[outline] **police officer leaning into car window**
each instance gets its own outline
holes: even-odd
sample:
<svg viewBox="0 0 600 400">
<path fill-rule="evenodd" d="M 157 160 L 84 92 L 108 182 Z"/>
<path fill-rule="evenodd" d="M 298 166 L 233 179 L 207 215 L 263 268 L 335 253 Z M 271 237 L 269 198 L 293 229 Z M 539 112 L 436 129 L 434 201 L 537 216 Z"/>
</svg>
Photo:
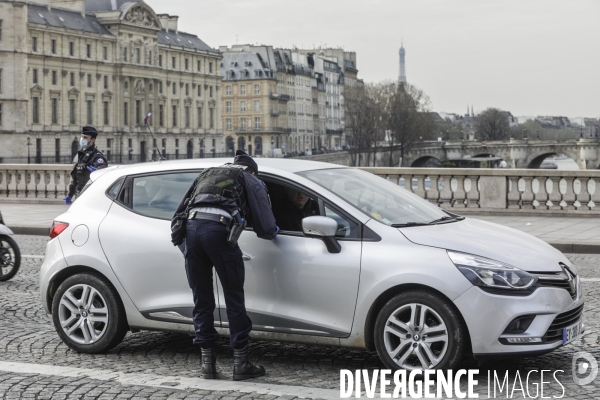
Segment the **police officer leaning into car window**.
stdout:
<svg viewBox="0 0 600 400">
<path fill-rule="evenodd" d="M 89 179 L 92 172 L 108 167 L 107 161 L 103 154 L 96 148 L 95 143 L 98 133 L 94 127 L 87 126 L 83 127 L 80 140 L 81 150 L 78 151 L 77 160 L 71 173 L 71 181 L 69 188 L 68 195 L 63 199 L 67 205 L 72 204 L 73 196 L 79 195 L 85 185 Z"/>
<path fill-rule="evenodd" d="M 213 278 L 212 271 L 213 265 L 223 287 L 230 333 L 230 344 L 234 351 L 234 361 L 233 380 L 242 380 L 261 376 L 265 374 L 264 368 L 249 362 L 248 344 L 252 323 L 246 312 L 244 294 L 245 269 L 241 251 L 236 242 L 235 245 L 227 244 L 232 218 L 237 210 L 250 224 L 259 238 L 273 240 L 279 231 L 272 213 L 266 187 L 256 176 L 258 167 L 255 161 L 243 151 L 238 150 L 233 164 L 227 164 L 220 167 L 208 169 L 202 172 L 184 197 L 184 201 L 190 198 L 188 206 L 182 203 L 178 209 L 178 214 L 185 208 L 189 209 L 186 231 L 184 254 L 186 261 L 187 278 L 193 293 L 194 304 L 193 319 L 196 335 L 192 343 L 200 345 L 202 354 L 202 374 L 205 379 L 216 379 L 216 360 L 214 345 L 219 336 L 214 327 L 215 300 L 213 290 Z"/>
</svg>

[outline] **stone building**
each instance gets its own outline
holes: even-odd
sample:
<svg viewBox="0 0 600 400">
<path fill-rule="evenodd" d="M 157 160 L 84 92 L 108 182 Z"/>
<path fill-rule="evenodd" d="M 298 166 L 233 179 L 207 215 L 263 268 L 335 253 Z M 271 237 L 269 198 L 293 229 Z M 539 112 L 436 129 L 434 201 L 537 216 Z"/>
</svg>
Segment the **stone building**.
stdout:
<svg viewBox="0 0 600 400">
<path fill-rule="evenodd" d="M 100 133 L 97 145 L 113 163 L 146 161 L 153 157 L 157 148 L 171 158 L 198 157 L 224 151 L 221 121 L 221 54 L 194 35 L 178 31 L 178 17 L 155 13 L 145 2 L 127 2 L 123 0 L 38 0 L 34 3 L 20 0 L 0 0 L 0 157 L 6 162 L 26 162 L 28 153 L 32 162 L 69 162 L 77 148 L 82 125 L 94 125 Z M 154 133 L 154 140 L 142 121 L 148 112 L 153 112 L 150 124 Z"/>
<path fill-rule="evenodd" d="M 270 149 L 279 149 L 283 153 L 302 153 L 325 146 L 332 148 L 341 146 L 343 139 L 343 97 L 340 87 L 344 85 L 343 71 L 332 56 L 322 56 L 293 49 L 275 49 L 271 46 L 235 45 L 230 48 L 223 46 L 219 49 L 223 53 L 222 70 L 224 91 L 222 95 L 223 125 L 227 151 L 231 153 L 238 149 L 244 149 L 254 156 L 267 155 Z"/>
</svg>

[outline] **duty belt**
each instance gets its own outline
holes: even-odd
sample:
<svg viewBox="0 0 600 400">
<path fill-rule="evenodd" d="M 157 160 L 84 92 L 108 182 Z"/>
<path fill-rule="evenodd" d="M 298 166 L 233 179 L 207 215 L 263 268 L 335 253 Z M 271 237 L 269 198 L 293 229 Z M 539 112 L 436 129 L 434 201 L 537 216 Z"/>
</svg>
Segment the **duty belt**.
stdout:
<svg viewBox="0 0 600 400">
<path fill-rule="evenodd" d="M 216 214 L 204 213 L 192 211 L 189 215 L 188 220 L 207 220 L 220 223 L 228 227 L 231 223 L 231 218 L 221 215 Z"/>
</svg>

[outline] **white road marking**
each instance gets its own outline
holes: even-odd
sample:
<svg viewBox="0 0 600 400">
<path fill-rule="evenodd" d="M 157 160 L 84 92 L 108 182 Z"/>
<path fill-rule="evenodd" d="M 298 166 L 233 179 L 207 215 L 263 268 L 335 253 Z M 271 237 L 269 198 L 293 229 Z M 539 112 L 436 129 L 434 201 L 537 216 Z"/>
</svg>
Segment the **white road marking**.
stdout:
<svg viewBox="0 0 600 400">
<path fill-rule="evenodd" d="M 20 257 L 24 258 L 39 259 L 43 259 L 46 257 L 42 255 L 23 255 Z"/>
<path fill-rule="evenodd" d="M 239 382 L 223 379 L 207 380 L 200 378 L 193 378 L 135 373 L 126 373 L 109 370 L 64 367 L 51 365 L 8 362 L 0 362 L 0 371 L 21 374 L 35 374 L 51 376 L 86 378 L 97 380 L 118 382 L 125 385 L 145 386 L 177 390 L 194 389 L 214 391 L 234 391 L 246 393 L 255 393 L 267 395 L 305 397 L 324 399 L 339 399 L 340 390 L 312 388 L 296 386 L 249 382 L 245 381 Z"/>
</svg>

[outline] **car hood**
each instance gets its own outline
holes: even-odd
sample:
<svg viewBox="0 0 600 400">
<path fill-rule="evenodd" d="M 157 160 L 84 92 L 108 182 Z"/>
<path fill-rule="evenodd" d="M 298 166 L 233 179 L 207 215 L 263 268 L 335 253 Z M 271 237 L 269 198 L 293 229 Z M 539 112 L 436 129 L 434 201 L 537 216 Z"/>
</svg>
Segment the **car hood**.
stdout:
<svg viewBox="0 0 600 400">
<path fill-rule="evenodd" d="M 401 232 L 407 239 L 416 244 L 440 248 L 478 255 L 509 264 L 530 272 L 561 272 L 560 262 L 571 265 L 568 259 L 559 251 L 545 242 L 533 236 L 515 229 L 481 220 L 467 218 L 462 221 L 428 226 L 399 228 Z"/>
</svg>

